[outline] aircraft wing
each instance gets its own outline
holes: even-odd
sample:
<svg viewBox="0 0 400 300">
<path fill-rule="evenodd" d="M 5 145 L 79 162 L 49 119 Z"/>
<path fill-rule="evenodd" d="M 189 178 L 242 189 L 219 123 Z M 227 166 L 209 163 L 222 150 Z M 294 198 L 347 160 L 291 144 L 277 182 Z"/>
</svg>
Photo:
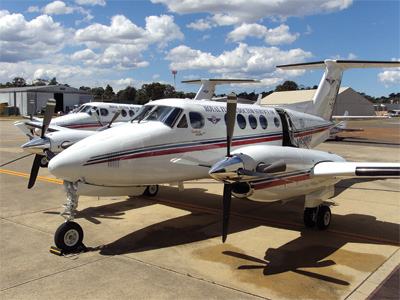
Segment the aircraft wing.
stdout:
<svg viewBox="0 0 400 300">
<path fill-rule="evenodd" d="M 311 177 L 375 177 L 396 176 L 400 176 L 400 163 L 391 163 L 369 162 L 320 162 L 315 165 L 311 171 Z"/>
<path fill-rule="evenodd" d="M 50 125 L 47 130 L 48 132 L 63 131 L 67 130 L 71 130 L 71 129 L 64 127 L 54 125 Z M 29 128 L 36 128 L 41 130 L 42 128 L 42 123 L 40 123 L 33 121 L 27 121 L 29 122 L 25 122 L 25 126 L 26 126 Z"/>
</svg>

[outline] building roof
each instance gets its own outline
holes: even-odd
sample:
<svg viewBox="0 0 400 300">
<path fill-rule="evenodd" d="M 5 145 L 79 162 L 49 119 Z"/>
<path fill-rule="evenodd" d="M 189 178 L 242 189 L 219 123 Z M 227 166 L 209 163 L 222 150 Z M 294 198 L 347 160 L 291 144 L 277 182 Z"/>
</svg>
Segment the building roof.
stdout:
<svg viewBox="0 0 400 300">
<path fill-rule="evenodd" d="M 312 90 L 299 90 L 291 91 L 275 92 L 265 97 L 261 100 L 261 104 L 266 105 L 282 105 L 298 103 L 309 101 L 311 101 L 316 91 L 316 89 Z M 339 94 L 351 88 L 347 87 L 339 88 Z"/>
<path fill-rule="evenodd" d="M 78 89 L 71 87 L 60 85 L 53 85 L 51 86 L 30 86 L 22 87 L 4 88 L 0 89 L 0 93 L 4 93 L 23 92 L 34 92 L 53 93 L 68 93 L 89 94 L 93 94 L 90 92 Z"/>
</svg>

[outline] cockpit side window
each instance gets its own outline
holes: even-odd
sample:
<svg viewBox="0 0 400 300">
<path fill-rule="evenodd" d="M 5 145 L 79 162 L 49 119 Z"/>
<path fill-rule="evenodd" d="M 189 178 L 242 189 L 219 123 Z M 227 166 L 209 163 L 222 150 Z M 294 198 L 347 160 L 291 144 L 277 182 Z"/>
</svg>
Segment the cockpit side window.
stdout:
<svg viewBox="0 0 400 300">
<path fill-rule="evenodd" d="M 177 126 L 177 128 L 188 128 L 187 117 L 186 119 L 186 114 L 184 114 L 179 122 Z"/>
</svg>

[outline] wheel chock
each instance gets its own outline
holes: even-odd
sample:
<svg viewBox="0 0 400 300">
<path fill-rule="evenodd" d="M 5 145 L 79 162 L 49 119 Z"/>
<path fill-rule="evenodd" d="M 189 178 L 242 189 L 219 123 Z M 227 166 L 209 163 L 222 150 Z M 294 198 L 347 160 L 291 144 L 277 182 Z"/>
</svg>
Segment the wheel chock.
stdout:
<svg viewBox="0 0 400 300">
<path fill-rule="evenodd" d="M 88 250 L 86 246 L 82 243 L 81 244 L 77 249 L 76 249 L 70 252 L 68 252 L 55 246 L 51 246 L 50 249 L 50 253 L 54 254 L 58 256 L 65 256 L 74 252 L 78 252 L 78 254 L 80 253 L 87 252 Z"/>
</svg>

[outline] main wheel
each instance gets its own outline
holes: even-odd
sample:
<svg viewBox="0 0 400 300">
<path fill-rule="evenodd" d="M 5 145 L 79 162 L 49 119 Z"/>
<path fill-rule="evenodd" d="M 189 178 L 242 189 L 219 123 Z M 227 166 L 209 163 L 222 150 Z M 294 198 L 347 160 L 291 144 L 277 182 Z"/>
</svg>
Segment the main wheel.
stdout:
<svg viewBox="0 0 400 300">
<path fill-rule="evenodd" d="M 75 250 L 82 244 L 83 238 L 83 231 L 80 225 L 74 222 L 66 222 L 60 225 L 55 234 L 54 239 L 56 246 L 61 249 L 65 251 L 70 252 Z"/>
<path fill-rule="evenodd" d="M 315 217 L 316 212 L 316 208 L 305 208 L 304 213 L 303 219 L 305 226 L 310 228 L 315 226 L 316 222 L 315 223 L 316 215 Z"/>
<path fill-rule="evenodd" d="M 144 196 L 153 197 L 158 193 L 159 186 L 157 185 L 151 185 L 147 187 L 143 194 Z"/>
<path fill-rule="evenodd" d="M 321 205 L 318 210 L 317 217 L 317 225 L 318 229 L 323 230 L 327 229 L 329 227 L 331 220 L 331 211 L 329 207 L 324 205 Z"/>
</svg>

